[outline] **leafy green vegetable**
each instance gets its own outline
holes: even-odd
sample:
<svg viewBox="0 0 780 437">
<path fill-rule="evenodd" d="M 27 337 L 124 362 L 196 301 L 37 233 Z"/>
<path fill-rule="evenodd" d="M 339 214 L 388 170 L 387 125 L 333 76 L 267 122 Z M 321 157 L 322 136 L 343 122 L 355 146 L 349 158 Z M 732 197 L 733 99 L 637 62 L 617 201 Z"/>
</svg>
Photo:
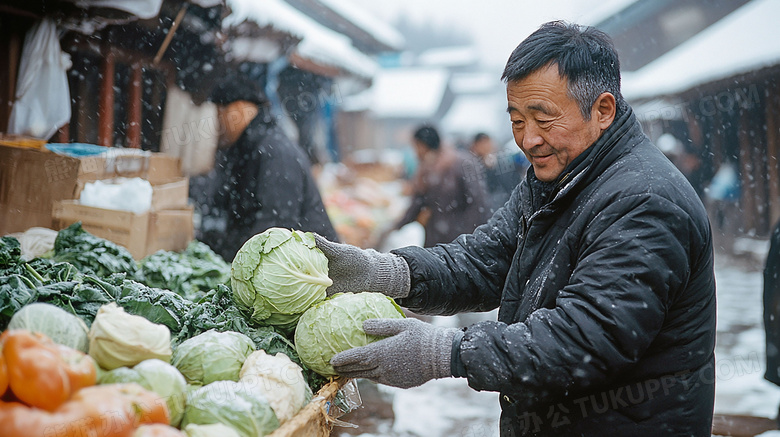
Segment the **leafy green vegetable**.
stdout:
<svg viewBox="0 0 780 437">
<path fill-rule="evenodd" d="M 252 340 L 245 335 L 229 331 L 225 332 L 207 331 L 181 343 L 174 352 L 171 362 L 184 376 L 189 384 L 205 385 L 215 381 L 229 380 L 238 381 L 241 367 L 246 359 L 255 349 Z"/>
<path fill-rule="evenodd" d="M 252 320 L 288 331 L 293 329 L 300 315 L 312 305 L 326 298 L 326 288 L 333 284 L 328 275 L 328 260 L 316 246 L 313 234 L 279 228 L 272 228 L 254 236 L 241 247 L 232 263 L 231 283 L 234 301 L 239 308 L 250 311 Z"/>
<path fill-rule="evenodd" d="M 56 343 L 61 344 L 87 353 L 89 342 L 87 334 L 88 329 L 85 323 L 77 317 L 56 306 L 46 303 L 32 303 L 25 306 L 12 317 L 7 329 L 25 329 L 30 331 L 44 334 L 50 338 Z"/>
<path fill-rule="evenodd" d="M 166 400 L 170 417 L 170 424 L 177 427 L 183 417 L 186 400 L 186 391 L 187 385 L 185 379 L 175 367 L 163 361 L 156 359 L 150 359 L 141 362 L 132 368 L 120 367 L 109 371 L 102 374 L 98 382 L 102 384 L 123 383 L 136 383 L 147 389 L 156 393 Z"/>
<path fill-rule="evenodd" d="M 179 333 L 178 340 L 182 341 L 209 330 L 215 330 L 220 332 L 232 331 L 244 334 L 253 340 L 257 349 L 273 350 L 274 352 L 295 353 L 293 344 L 287 338 L 275 331 L 273 327 L 263 326 L 250 326 L 247 322 L 250 318 L 235 306 L 231 299 L 231 291 L 226 285 L 218 285 L 214 290 L 210 290 L 206 295 L 194 304 L 186 314 L 182 329 Z"/>
<path fill-rule="evenodd" d="M 221 284 L 228 284 L 230 277 L 230 265 L 203 243 L 198 241 L 192 241 L 184 252 L 160 251 L 146 257 L 140 261 L 139 281 L 153 287 L 171 290 L 191 300 L 196 300 L 202 297 L 205 293 Z"/>
<path fill-rule="evenodd" d="M 304 313 L 300 319 L 295 334 L 295 347 L 302 361 L 314 371 L 324 376 L 336 376 L 337 374 L 329 362 L 335 354 L 355 347 L 364 346 L 382 338 L 369 335 L 362 330 L 362 324 L 365 320 L 373 318 L 405 318 L 404 313 L 392 299 L 380 293 L 363 292 L 361 293 L 338 293 L 315 305 Z"/>
<path fill-rule="evenodd" d="M 315 390 L 322 386 L 327 380 L 321 376 L 309 370 L 301 361 L 292 342 L 285 336 L 274 328 L 269 326 L 250 326 L 248 316 L 239 310 L 232 302 L 230 288 L 224 285 L 218 285 L 215 289 L 210 291 L 201 299 L 191 306 L 183 322 L 183 327 L 173 342 L 178 343 L 212 329 L 219 332 L 234 331 L 245 335 L 254 341 L 255 349 L 261 349 L 270 354 L 282 353 L 288 356 L 291 360 L 304 369 L 304 374 L 310 387 Z"/>
<path fill-rule="evenodd" d="M 136 275 L 137 267 L 135 260 L 125 248 L 112 242 L 93 235 L 83 229 L 80 221 L 59 232 L 55 240 L 53 260 L 63 262 L 68 262 L 84 273 L 93 273 L 101 278 L 114 273 L 127 273 L 131 278 Z"/>
<path fill-rule="evenodd" d="M 142 316 L 153 322 L 165 325 L 173 332 L 178 332 L 182 327 L 183 318 L 193 303 L 170 291 L 148 287 L 135 281 L 125 280 L 122 285 L 117 304 L 125 309 L 128 313 Z"/>
<path fill-rule="evenodd" d="M 19 241 L 14 237 L 7 236 L 0 238 L 0 269 L 17 264 L 21 262 L 21 246 Z"/>
<path fill-rule="evenodd" d="M 207 385 L 190 393 L 181 425 L 185 429 L 190 424 L 199 424 L 204 425 L 220 423 L 236 430 L 241 437 L 252 437 L 265 436 L 278 428 L 279 422 L 268 401 L 262 396 L 253 392 L 243 383 L 231 381 L 218 381 Z"/>
</svg>

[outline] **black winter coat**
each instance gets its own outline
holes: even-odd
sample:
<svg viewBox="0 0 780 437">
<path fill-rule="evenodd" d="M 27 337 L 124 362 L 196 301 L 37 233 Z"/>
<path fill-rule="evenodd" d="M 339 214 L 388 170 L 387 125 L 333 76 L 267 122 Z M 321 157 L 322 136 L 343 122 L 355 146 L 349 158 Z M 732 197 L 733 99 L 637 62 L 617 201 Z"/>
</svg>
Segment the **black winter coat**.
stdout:
<svg viewBox="0 0 780 437">
<path fill-rule="evenodd" d="M 326 212 L 321 196 L 311 171 L 311 164 L 303 150 L 285 135 L 281 127 L 271 120 L 265 120 L 261 114 L 252 120 L 234 145 L 217 155 L 215 181 L 216 189 L 211 214 L 225 216 L 226 224 L 224 232 L 204 235 L 204 241 L 225 259 L 231 261 L 245 241 L 271 227 L 293 228 L 297 230 L 316 232 L 332 241 L 339 240 Z"/>
<path fill-rule="evenodd" d="M 416 312 L 445 315 L 468 311 L 487 311 L 500 306 L 497 322 L 482 322 L 464 329 L 462 340 L 453 347 L 453 375 L 467 377 L 472 389 L 501 392 L 501 436 L 710 436 L 714 399 L 714 355 L 716 308 L 711 232 L 705 209 L 687 180 L 644 135 L 630 108 L 560 178 L 550 201 L 540 201 L 531 188 L 535 179 L 532 168 L 507 203 L 486 224 L 448 244 L 426 249 L 410 247 L 394 251 L 405 258 L 411 269 L 412 292 L 398 303 Z"/>
<path fill-rule="evenodd" d="M 775 226 L 770 239 L 770 248 L 768 252 L 763 275 L 763 313 L 766 347 L 766 367 L 765 378 L 776 385 L 780 385 L 780 221 Z"/>
</svg>

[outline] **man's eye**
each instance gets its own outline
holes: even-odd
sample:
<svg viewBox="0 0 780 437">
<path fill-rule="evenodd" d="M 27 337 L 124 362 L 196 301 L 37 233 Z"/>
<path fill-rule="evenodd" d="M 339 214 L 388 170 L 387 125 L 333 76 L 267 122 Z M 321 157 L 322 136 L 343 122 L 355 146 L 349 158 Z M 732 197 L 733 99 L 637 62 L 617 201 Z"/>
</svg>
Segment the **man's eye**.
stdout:
<svg viewBox="0 0 780 437">
<path fill-rule="evenodd" d="M 548 125 L 548 124 L 552 122 L 552 120 L 537 120 L 537 123 L 542 126 Z"/>
<path fill-rule="evenodd" d="M 513 120 L 511 121 L 513 126 L 521 126 L 524 122 L 521 120 Z"/>
</svg>

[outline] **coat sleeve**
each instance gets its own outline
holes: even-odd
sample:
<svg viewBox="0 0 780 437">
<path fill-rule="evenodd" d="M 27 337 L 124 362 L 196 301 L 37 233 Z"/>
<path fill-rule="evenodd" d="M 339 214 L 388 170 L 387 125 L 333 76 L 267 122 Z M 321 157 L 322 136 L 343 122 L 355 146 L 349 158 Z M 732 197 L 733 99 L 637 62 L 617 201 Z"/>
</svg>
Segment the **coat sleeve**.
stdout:
<svg viewBox="0 0 780 437">
<path fill-rule="evenodd" d="M 409 206 L 402 217 L 395 223 L 394 229 L 400 229 L 405 225 L 415 221 L 421 212 L 424 206 L 424 194 L 417 192 L 416 191 L 412 198 Z"/>
<path fill-rule="evenodd" d="M 411 288 L 409 297 L 397 300 L 399 304 L 421 314 L 448 315 L 469 311 L 490 311 L 499 305 L 506 276 L 517 247 L 521 219 L 520 206 L 520 190 L 516 189 L 507 205 L 496 212 L 485 224 L 480 226 L 471 234 L 462 235 L 452 242 L 429 248 L 409 247 L 391 251 L 406 259 L 411 271 Z"/>
<path fill-rule="evenodd" d="M 559 291 L 554 308 L 536 310 L 522 323 L 483 322 L 466 329 L 460 348 L 460 357 L 470 385 L 477 390 L 500 391 L 530 406 L 597 387 L 638 361 L 660 331 L 674 291 L 684 289 L 689 274 L 692 242 L 704 240 L 688 215 L 673 203 L 656 195 L 643 194 L 623 198 L 606 206 L 593 218 L 581 239 L 575 267 L 567 285 Z"/>
</svg>

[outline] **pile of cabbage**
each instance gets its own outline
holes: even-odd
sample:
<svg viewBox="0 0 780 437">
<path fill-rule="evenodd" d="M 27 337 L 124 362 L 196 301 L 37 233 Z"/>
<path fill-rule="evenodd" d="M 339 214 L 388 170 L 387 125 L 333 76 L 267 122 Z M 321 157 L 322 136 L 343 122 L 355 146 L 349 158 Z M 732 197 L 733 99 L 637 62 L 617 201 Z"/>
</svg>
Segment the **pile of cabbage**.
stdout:
<svg viewBox="0 0 780 437">
<path fill-rule="evenodd" d="M 393 300 L 376 293 L 348 293 L 327 297 L 326 289 L 331 285 L 326 256 L 316 247 L 313 234 L 274 227 L 248 240 L 237 253 L 228 273 L 207 247 L 195 246 L 188 249 L 189 257 L 204 257 L 201 261 L 187 261 L 184 269 L 174 265 L 183 255 L 160 252 L 136 263 L 124 248 L 93 236 L 76 225 L 59 232 L 53 251 L 33 260 L 22 259 L 18 240 L 12 237 L 0 237 L 0 330 L 20 328 L 43 333 L 58 342 L 90 354 L 100 367 L 99 383 L 135 382 L 165 398 L 173 426 L 179 427 L 192 437 L 217 435 L 260 436 L 268 434 L 298 413 L 334 372 L 328 361 L 337 352 L 379 340 L 362 332 L 362 321 L 370 318 L 404 316 Z M 164 269 L 155 263 L 169 263 Z M 159 288 L 171 283 L 171 289 Z M 197 288 L 187 284 L 191 279 Z"/>
<path fill-rule="evenodd" d="M 255 322 L 268 324 L 288 333 L 294 329 L 294 341 L 296 350 L 303 364 L 318 374 L 327 377 L 338 376 L 329 361 L 336 353 L 355 347 L 366 345 L 379 339 L 362 331 L 362 322 L 370 318 L 403 318 L 404 313 L 392 299 L 379 293 L 362 292 L 358 290 L 354 293 L 340 293 L 328 298 L 326 290 L 333 282 L 328 276 L 328 261 L 324 254 L 317 248 L 313 234 L 279 228 L 272 228 L 247 240 L 238 252 L 232 264 L 231 282 L 234 300 L 239 307 L 251 313 L 251 317 Z"/>
</svg>

